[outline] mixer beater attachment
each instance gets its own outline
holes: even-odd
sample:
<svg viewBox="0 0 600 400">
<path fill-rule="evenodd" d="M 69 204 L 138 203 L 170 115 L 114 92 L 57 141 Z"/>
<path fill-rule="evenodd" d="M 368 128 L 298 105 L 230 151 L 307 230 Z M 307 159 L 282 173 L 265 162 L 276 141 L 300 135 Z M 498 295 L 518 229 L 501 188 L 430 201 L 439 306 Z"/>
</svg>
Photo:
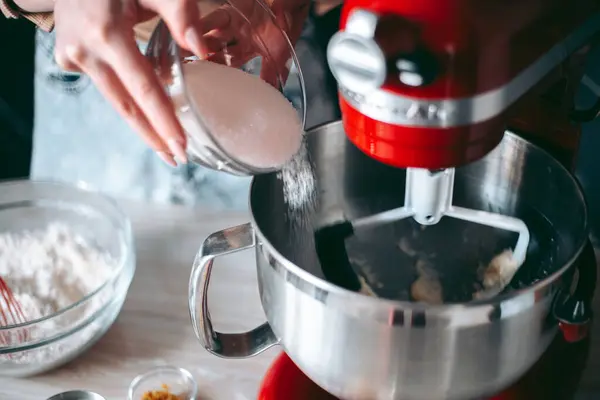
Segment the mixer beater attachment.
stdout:
<svg viewBox="0 0 600 400">
<path fill-rule="evenodd" d="M 335 259 L 327 260 L 321 260 L 322 263 L 331 262 L 337 265 L 345 265 L 345 282 L 349 281 L 350 268 L 343 240 L 352 235 L 355 230 L 372 227 L 395 222 L 412 217 L 415 221 L 424 226 L 436 225 L 444 216 L 517 233 L 518 238 L 512 252 L 504 252 L 494 258 L 489 266 L 496 269 L 495 278 L 490 280 L 490 284 L 484 284 L 485 290 L 478 293 L 474 298 L 479 299 L 489 298 L 499 294 L 514 276 L 520 266 L 524 263 L 530 239 L 530 234 L 527 226 L 521 219 L 490 212 L 460 207 L 453 205 L 453 196 L 455 169 L 451 168 L 436 170 L 432 170 L 417 168 L 408 168 L 406 174 L 405 201 L 402 207 L 390 210 L 352 221 L 348 221 L 321 229 L 316 235 L 317 247 L 327 247 L 329 256 L 335 254 Z M 355 281 L 354 288 L 358 290 L 359 282 Z M 337 251 L 330 251 L 334 246 Z"/>
</svg>

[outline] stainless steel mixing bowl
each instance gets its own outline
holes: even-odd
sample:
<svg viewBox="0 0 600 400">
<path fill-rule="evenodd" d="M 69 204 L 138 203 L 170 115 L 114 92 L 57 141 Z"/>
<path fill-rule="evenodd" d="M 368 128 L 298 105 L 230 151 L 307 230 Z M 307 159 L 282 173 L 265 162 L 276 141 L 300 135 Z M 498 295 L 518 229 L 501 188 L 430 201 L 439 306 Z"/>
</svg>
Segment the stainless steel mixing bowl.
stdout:
<svg viewBox="0 0 600 400">
<path fill-rule="evenodd" d="M 196 258 L 190 281 L 189 302 L 195 332 L 208 351 L 225 358 L 248 357 L 279 343 L 307 376 L 334 395 L 347 400 L 423 400 L 476 398 L 497 392 L 518 379 L 543 353 L 557 332 L 558 316 L 553 313 L 556 304 L 563 304 L 574 275 L 577 259 L 587 239 L 586 204 L 579 186 L 571 174 L 547 153 L 515 135 L 507 133 L 499 146 L 487 158 L 456 170 L 455 204 L 519 217 L 527 223 L 532 235 L 528 259 L 508 291 L 490 300 L 432 306 L 406 301 L 401 292 L 410 282 L 412 264 L 401 262 L 404 255 L 393 250 L 393 243 L 384 243 L 413 233 L 410 221 L 388 226 L 349 245 L 348 253 L 362 248 L 364 261 L 383 284 L 379 291 L 380 299 L 366 296 L 329 283 L 315 250 L 313 229 L 337 221 L 342 214 L 351 219 L 402 206 L 405 171 L 388 167 L 368 158 L 347 141 L 341 123 L 337 122 L 314 129 L 308 136 L 308 147 L 317 184 L 316 202 L 303 210 L 291 212 L 284 199 L 281 180 L 274 174 L 255 177 L 250 196 L 253 222 L 214 233 L 205 240 Z M 237 334 L 215 332 L 212 327 L 207 302 L 209 280 L 214 257 L 251 247 L 255 249 L 261 300 L 268 322 L 250 332 Z M 455 246 L 456 238 L 483 237 L 479 232 L 459 231 L 443 221 L 430 229 L 441 229 L 441 237 Z M 445 267 L 454 272 L 461 264 L 449 259 Z M 469 253 L 472 246 L 463 244 L 460 253 Z M 404 275 L 394 278 L 397 271 L 405 271 Z"/>
</svg>

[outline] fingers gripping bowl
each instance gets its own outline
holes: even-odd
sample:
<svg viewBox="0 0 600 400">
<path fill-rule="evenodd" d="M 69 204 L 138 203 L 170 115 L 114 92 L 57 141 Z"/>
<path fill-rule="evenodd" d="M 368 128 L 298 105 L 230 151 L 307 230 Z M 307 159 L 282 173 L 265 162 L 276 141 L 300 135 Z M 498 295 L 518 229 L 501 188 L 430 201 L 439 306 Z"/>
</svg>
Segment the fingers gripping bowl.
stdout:
<svg viewBox="0 0 600 400">
<path fill-rule="evenodd" d="M 159 23 L 148 44 L 146 55 L 165 86 L 187 138 L 187 155 L 192 162 L 235 175 L 254 175 L 276 170 L 299 149 L 305 121 L 305 86 L 294 49 L 282 25 L 286 21 L 276 17 L 261 0 L 224 1 L 220 0 L 199 2 L 206 30 L 204 37 L 208 53 L 198 58 L 177 45 L 163 22 Z M 287 156 L 282 159 L 278 157 L 280 153 Z M 261 151 L 262 147 L 270 151 Z"/>
<path fill-rule="evenodd" d="M 333 284 L 326 279 L 328 266 L 321 262 L 316 250 L 314 230 L 338 220 L 342 214 L 352 220 L 402 206 L 405 171 L 387 167 L 367 157 L 348 142 L 340 122 L 319 127 L 307 133 L 307 146 L 317 187 L 316 201 L 299 216 L 291 216 L 282 192 L 282 183 L 274 173 L 255 177 L 249 196 L 253 222 L 216 233 L 206 239 L 196 258 L 190 281 L 190 310 L 196 333 L 208 351 L 223 357 L 244 357 L 256 354 L 278 343 L 307 376 L 337 397 L 351 400 L 374 399 L 460 399 L 491 395 L 518 379 L 542 354 L 556 334 L 561 315 L 554 312 L 557 305 L 564 304 L 577 265 L 575 261 L 587 240 L 587 212 L 582 192 L 572 175 L 547 153 L 515 135 L 507 133 L 499 146 L 484 159 L 456 170 L 455 200 L 460 206 L 497 212 L 524 219 L 533 234 L 527 264 L 523 265 L 507 291 L 492 299 L 433 306 L 412 302 L 403 294 L 418 276 L 413 263 L 397 250 L 400 239 L 413 233 L 410 221 L 375 232 L 346 245 L 349 254 L 358 249 L 358 271 L 366 274 L 379 298 L 362 295 Z M 251 248 L 256 252 L 258 280 L 262 303 L 268 322 L 246 334 L 223 334 L 213 329 L 207 304 L 207 289 L 214 258 L 222 254 Z M 426 229 L 440 229 L 444 238 L 482 236 L 443 230 L 454 227 L 442 223 Z M 449 257 L 440 266 L 439 272 L 457 272 L 463 265 Z M 479 249 L 478 243 L 459 249 L 461 254 Z M 500 239 L 490 247 L 503 246 Z M 582 301 L 589 301 L 589 290 Z"/>
<path fill-rule="evenodd" d="M 57 367 L 78 356 L 98 340 L 110 327 L 116 319 L 124 302 L 135 271 L 135 256 L 132 232 L 129 220 L 111 200 L 97 193 L 79 187 L 47 182 L 25 181 L 12 181 L 0 183 L 0 235 L 22 235 L 34 232 L 46 232 L 49 226 L 59 223 L 115 261 L 105 265 L 110 269 L 90 292 L 79 292 L 78 282 L 67 276 L 57 280 L 57 276 L 32 266 L 42 262 L 34 255 L 23 260 L 30 261 L 31 265 L 25 265 L 49 291 L 63 292 L 78 300 L 69 304 L 61 304 L 56 311 L 32 318 L 17 326 L 0 326 L 0 376 L 24 377 L 44 372 Z M 73 265 L 80 273 L 95 272 L 90 270 L 101 266 L 92 262 Z M 32 290 L 24 285 L 22 291 L 26 296 Z M 49 242 L 40 244 L 52 250 Z M 13 292 L 20 288 L 13 287 Z"/>
</svg>

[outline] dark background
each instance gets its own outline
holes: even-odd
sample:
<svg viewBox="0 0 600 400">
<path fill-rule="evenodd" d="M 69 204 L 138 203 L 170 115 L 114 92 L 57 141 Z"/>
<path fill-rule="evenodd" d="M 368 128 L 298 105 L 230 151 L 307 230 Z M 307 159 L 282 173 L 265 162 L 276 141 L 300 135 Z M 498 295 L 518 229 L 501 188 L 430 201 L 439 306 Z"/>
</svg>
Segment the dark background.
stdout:
<svg viewBox="0 0 600 400">
<path fill-rule="evenodd" d="M 600 118 L 583 125 L 583 134 L 579 152 L 576 174 L 583 186 L 586 193 L 589 207 L 591 227 L 596 238 L 600 237 Z M 600 85 L 600 45 L 590 55 L 586 68 L 587 75 Z M 578 98 L 582 108 L 590 106 L 600 94 L 595 95 L 588 88 L 581 88 Z"/>
<path fill-rule="evenodd" d="M 19 20 L 8 20 L 0 16 L 0 38 L 2 38 L 2 55 L 0 59 L 0 179 L 6 179 L 28 176 L 31 152 L 31 142 L 33 118 L 33 86 L 34 44 L 35 30 L 30 22 Z"/>
</svg>

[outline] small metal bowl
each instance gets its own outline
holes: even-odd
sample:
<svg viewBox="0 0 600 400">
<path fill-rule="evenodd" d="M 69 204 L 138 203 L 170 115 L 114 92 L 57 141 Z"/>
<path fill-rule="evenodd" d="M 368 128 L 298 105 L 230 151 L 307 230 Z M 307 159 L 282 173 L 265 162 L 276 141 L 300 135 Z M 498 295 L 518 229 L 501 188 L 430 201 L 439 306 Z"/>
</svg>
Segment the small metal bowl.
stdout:
<svg viewBox="0 0 600 400">
<path fill-rule="evenodd" d="M 141 400 L 144 393 L 155 390 L 165 390 L 165 385 L 170 392 L 179 396 L 183 400 L 195 400 L 198 395 L 198 385 L 192 374 L 187 370 L 182 368 L 170 366 L 160 366 L 152 369 L 140 375 L 133 379 L 129 387 L 128 396 L 128 400 Z"/>
<path fill-rule="evenodd" d="M 46 400 L 106 400 L 104 397 L 96 393 L 90 391 L 80 390 L 74 390 L 72 391 L 68 391 L 64 392 L 54 395 Z"/>
</svg>

